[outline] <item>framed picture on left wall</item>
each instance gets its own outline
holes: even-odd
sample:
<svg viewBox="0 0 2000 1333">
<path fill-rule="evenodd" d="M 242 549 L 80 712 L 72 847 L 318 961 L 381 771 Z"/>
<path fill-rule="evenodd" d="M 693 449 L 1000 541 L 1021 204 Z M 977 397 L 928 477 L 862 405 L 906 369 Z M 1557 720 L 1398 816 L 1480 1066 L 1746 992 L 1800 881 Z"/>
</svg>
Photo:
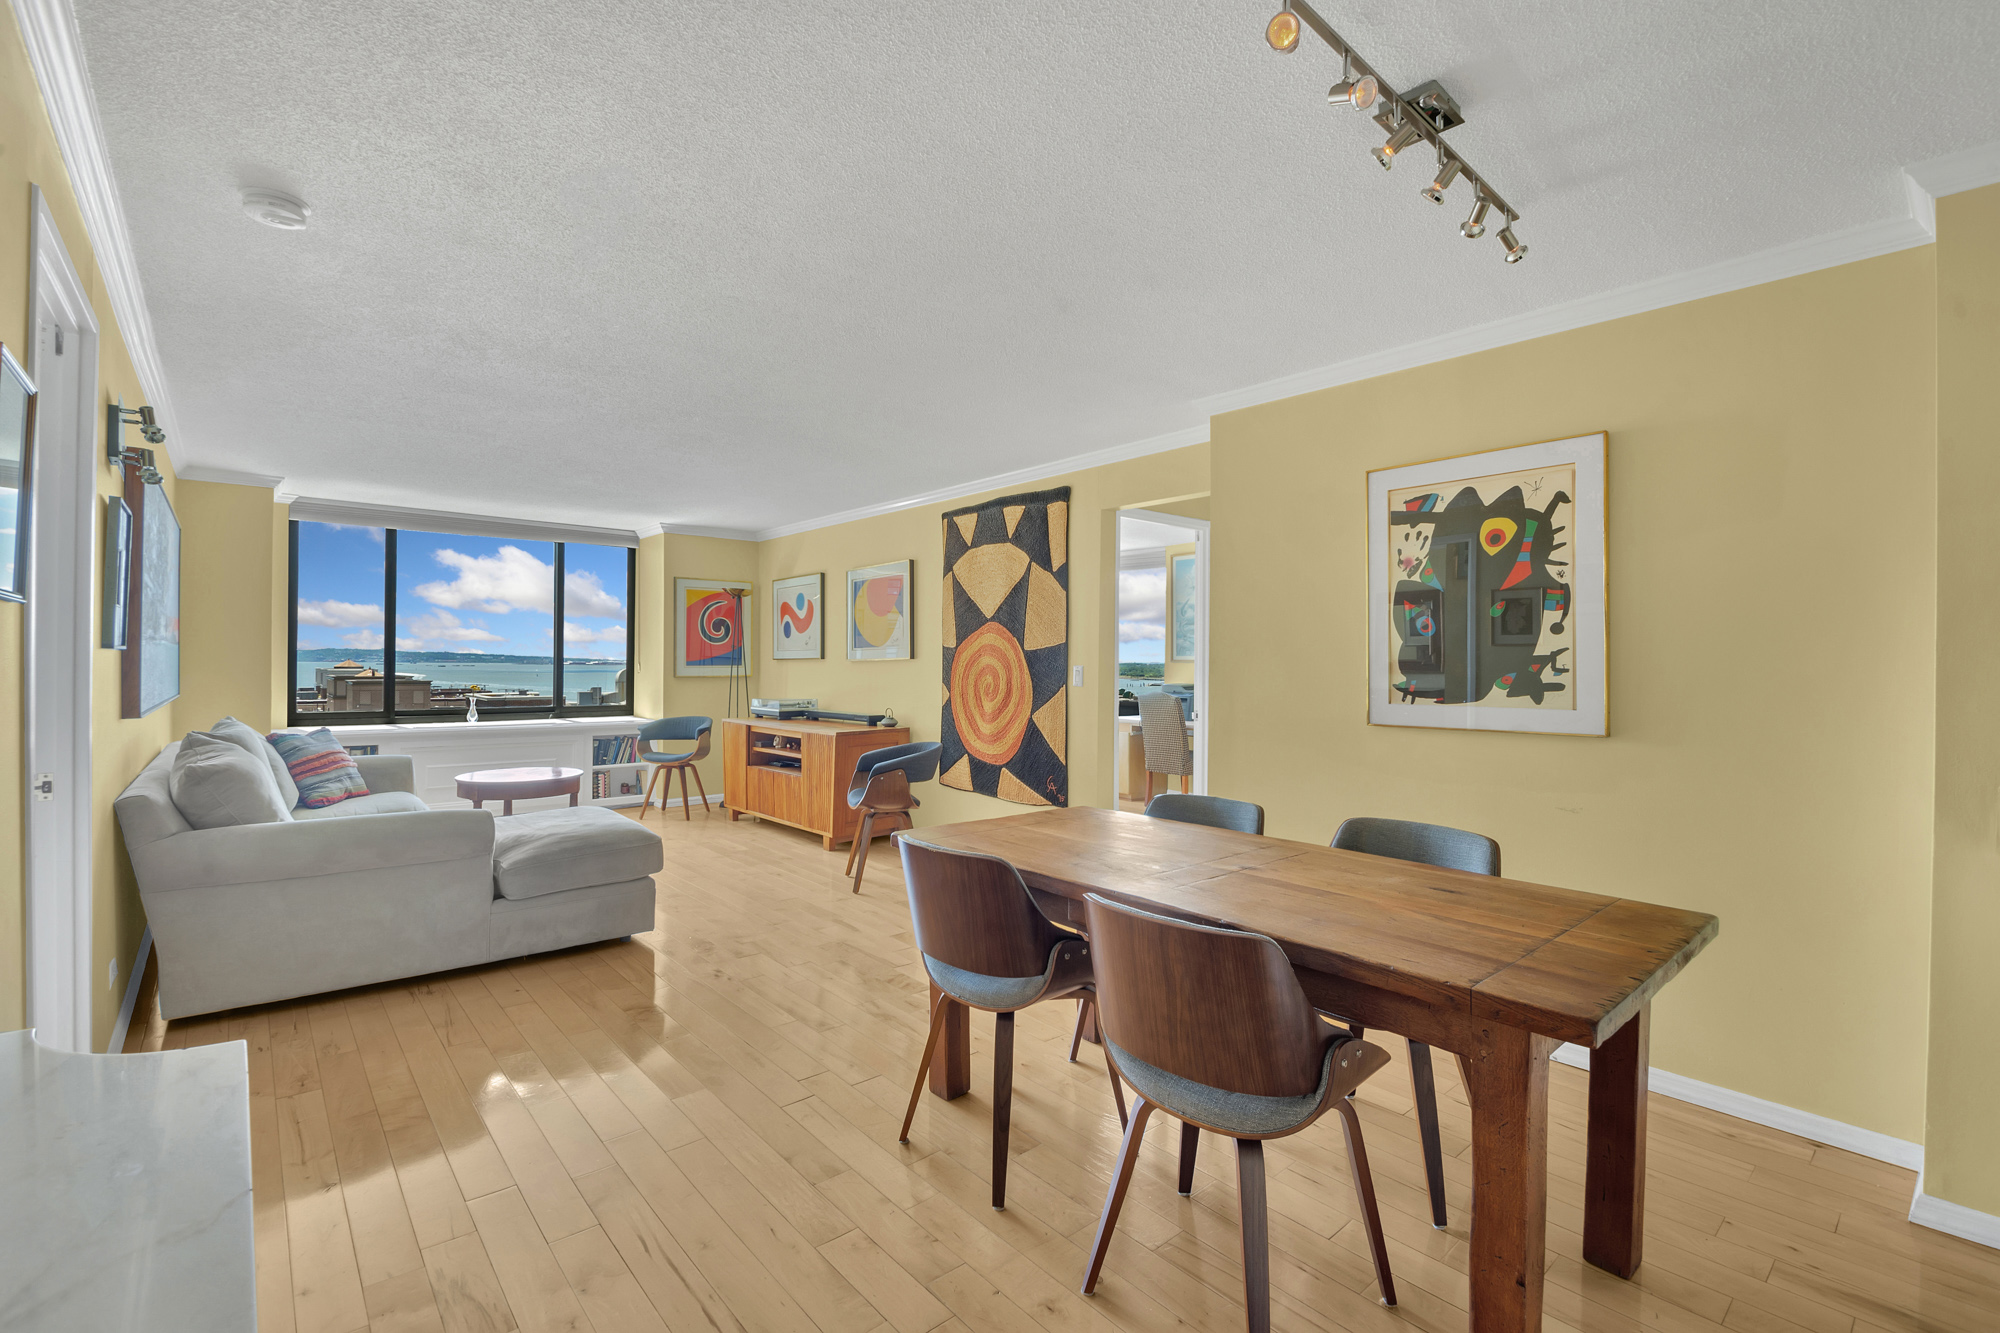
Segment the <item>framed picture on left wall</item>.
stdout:
<svg viewBox="0 0 2000 1333">
<path fill-rule="evenodd" d="M 753 585 L 746 582 L 676 578 L 673 611 L 676 677 L 722 677 L 746 674 L 749 660 L 748 621 L 751 610 Z"/>
<path fill-rule="evenodd" d="M 35 386 L 6 345 L 0 343 L 0 600 L 25 601 L 31 518 L 32 470 L 36 396 Z"/>
</svg>

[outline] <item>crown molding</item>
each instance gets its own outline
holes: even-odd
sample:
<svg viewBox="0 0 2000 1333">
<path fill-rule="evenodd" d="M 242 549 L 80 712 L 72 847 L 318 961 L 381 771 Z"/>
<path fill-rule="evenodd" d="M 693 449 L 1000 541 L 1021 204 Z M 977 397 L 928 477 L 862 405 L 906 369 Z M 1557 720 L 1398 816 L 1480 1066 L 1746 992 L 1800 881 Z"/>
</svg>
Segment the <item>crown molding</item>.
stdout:
<svg viewBox="0 0 2000 1333">
<path fill-rule="evenodd" d="M 1792 243 L 1706 267 L 1639 283 L 1282 377 L 1194 402 L 1197 410 L 1212 416 L 1513 344 L 1887 254 L 1931 242 L 1934 237 L 1914 216 L 1877 222 Z"/>
<path fill-rule="evenodd" d="M 898 499 L 761 530 L 753 534 L 753 540 L 765 541 L 932 504 L 965 500 L 968 496 L 1050 478 L 1072 472 L 1208 442 L 1208 427 L 1203 424 L 1124 444 L 940 488 Z"/>
<path fill-rule="evenodd" d="M 1937 158 L 1905 168 L 1906 179 L 1933 200 L 2000 182 L 2000 143 L 1993 143 Z"/>
<path fill-rule="evenodd" d="M 73 12 L 69 0 L 12 0 L 12 5 L 45 106 L 118 328 L 147 400 L 168 436 L 163 449 L 177 476 L 181 474 L 178 423 L 171 404 L 144 293 L 88 77 Z"/>
<path fill-rule="evenodd" d="M 181 480 L 247 486 L 272 490 L 277 493 L 286 481 L 284 477 L 244 472 L 208 466 L 196 463 L 190 463 L 176 469 L 176 477 Z"/>
<path fill-rule="evenodd" d="M 558 541 L 625 547 L 636 546 L 637 536 L 632 528 L 611 528 L 516 518 L 492 514 L 472 515 L 454 511 L 388 505 L 323 497 L 292 495 L 280 492 L 273 498 L 290 505 L 295 520 L 363 527 L 380 527 L 515 540 Z"/>
<path fill-rule="evenodd" d="M 636 531 L 639 538 L 643 539 L 667 535 L 703 537 L 725 540 L 752 541 L 759 540 L 759 534 L 753 530 L 674 523 L 665 521 L 640 526 Z"/>
</svg>

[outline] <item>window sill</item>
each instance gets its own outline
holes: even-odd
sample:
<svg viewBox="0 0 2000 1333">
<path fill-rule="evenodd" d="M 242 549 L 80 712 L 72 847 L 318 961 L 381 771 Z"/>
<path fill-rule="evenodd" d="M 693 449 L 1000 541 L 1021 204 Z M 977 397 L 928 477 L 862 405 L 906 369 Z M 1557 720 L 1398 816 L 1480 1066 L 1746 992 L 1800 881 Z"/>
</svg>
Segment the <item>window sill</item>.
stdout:
<svg viewBox="0 0 2000 1333">
<path fill-rule="evenodd" d="M 587 730 L 635 730 L 647 720 L 627 715 L 553 719 L 483 719 L 477 722 L 451 721 L 416 723 L 331 725 L 326 727 L 338 739 L 359 741 L 391 737 L 471 735 L 504 731 L 511 734 L 542 732 L 554 734 L 572 734 Z"/>
</svg>

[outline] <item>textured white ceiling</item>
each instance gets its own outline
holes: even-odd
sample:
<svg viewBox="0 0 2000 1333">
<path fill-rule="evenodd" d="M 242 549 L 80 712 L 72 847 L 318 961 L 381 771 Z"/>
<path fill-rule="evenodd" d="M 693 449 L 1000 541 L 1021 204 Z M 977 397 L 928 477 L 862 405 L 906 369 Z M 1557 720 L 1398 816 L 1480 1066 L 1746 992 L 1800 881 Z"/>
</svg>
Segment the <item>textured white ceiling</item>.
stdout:
<svg viewBox="0 0 2000 1333">
<path fill-rule="evenodd" d="M 1464 188 L 1441 210 L 1421 200 L 1422 164 L 1379 171 L 1372 123 L 1323 102 L 1339 65 L 1314 39 L 1282 58 L 1260 36 L 1271 0 L 1005 4 L 496 3 L 492 0 L 75 0 L 86 56 L 190 463 L 282 476 L 303 494 L 609 525 L 662 522 L 765 529 L 1122 444 L 1196 424 L 1195 398 L 1904 213 L 1898 167 L 2000 139 L 2000 3 L 1840 0 L 1537 0 L 1469 6 L 1326 0 L 1321 11 L 1399 88 L 1440 77 L 1469 115 L 1451 139 L 1521 209 L 1528 261 L 1507 267 L 1494 240 L 1460 241 Z M 239 209 L 247 186 L 289 188 L 316 210 L 304 233 L 261 228 Z"/>
</svg>

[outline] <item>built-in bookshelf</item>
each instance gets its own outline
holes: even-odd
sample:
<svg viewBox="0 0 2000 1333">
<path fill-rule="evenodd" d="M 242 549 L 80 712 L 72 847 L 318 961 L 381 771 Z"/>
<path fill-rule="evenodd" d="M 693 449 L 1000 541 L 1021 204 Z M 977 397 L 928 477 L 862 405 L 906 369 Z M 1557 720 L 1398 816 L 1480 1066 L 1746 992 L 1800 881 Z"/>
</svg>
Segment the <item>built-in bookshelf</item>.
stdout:
<svg viewBox="0 0 2000 1333">
<path fill-rule="evenodd" d="M 593 735 L 591 742 L 591 763 L 587 791 L 591 803 L 609 805 L 628 805 L 644 800 L 645 766 L 639 759 L 640 745 L 638 731 L 634 731 L 600 732 Z"/>
</svg>

